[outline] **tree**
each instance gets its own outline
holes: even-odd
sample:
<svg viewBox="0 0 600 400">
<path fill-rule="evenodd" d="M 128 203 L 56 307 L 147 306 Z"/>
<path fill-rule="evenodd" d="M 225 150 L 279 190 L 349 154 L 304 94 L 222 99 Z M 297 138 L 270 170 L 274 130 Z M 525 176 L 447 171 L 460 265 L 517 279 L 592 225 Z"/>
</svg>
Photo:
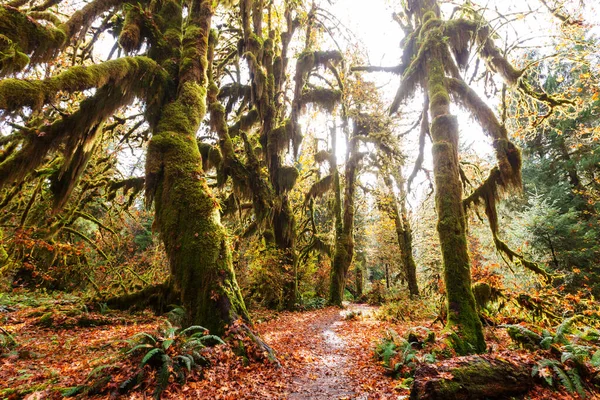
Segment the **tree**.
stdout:
<svg viewBox="0 0 600 400">
<path fill-rule="evenodd" d="M 1 71 L 4 75 L 51 60 L 57 54 L 66 50 L 81 32 L 83 38 L 92 21 L 109 11 L 124 17 L 118 38 L 121 48 L 129 53 L 139 53 L 145 43 L 144 55 L 123 57 L 101 63 L 67 68 L 64 72 L 41 80 L 4 79 L 0 82 L 1 108 L 7 112 L 15 112 L 28 106 L 35 110 L 13 136 L 23 144 L 0 164 L 2 175 L 0 185 L 19 181 L 32 171 L 52 152 L 60 149 L 66 157 L 62 168 L 71 169 L 83 160 L 74 157 L 81 146 L 97 139 L 100 128 L 116 111 L 137 99 L 143 103 L 146 121 L 153 135 L 147 150 L 145 191 L 148 206 L 155 204 L 155 225 L 164 241 L 171 268 L 171 281 L 166 287 L 179 293 L 180 300 L 187 312 L 186 324 L 201 324 L 216 333 L 223 333 L 224 327 L 239 318 L 249 319 L 235 278 L 228 239 L 219 217 L 219 205 L 206 183 L 200 154 L 195 137 L 206 110 L 208 55 L 211 20 L 217 4 L 211 1 L 197 0 L 184 4 L 178 0 L 133 4 L 118 1 L 95 0 L 74 13 L 67 22 L 62 23 L 60 18 L 32 13 L 37 8 L 21 9 L 24 4 L 6 5 L 0 8 L 0 31 L 2 43 L 13 52 L 2 59 Z M 49 121 L 40 121 L 38 117 L 46 105 L 52 105 L 59 92 L 78 92 L 94 88 L 96 93 L 83 99 L 78 110 L 68 115 L 60 115 Z M 36 17 L 50 21 L 43 25 L 36 21 Z M 106 24 L 99 29 L 108 29 Z"/>
<path fill-rule="evenodd" d="M 394 175 L 396 185 L 399 189 L 400 199 L 397 199 L 394 189 L 394 184 L 387 168 L 382 167 L 383 180 L 388 192 L 389 211 L 394 222 L 398 243 L 401 252 L 404 275 L 408 285 L 410 296 L 418 296 L 419 292 L 417 280 L 416 265 L 413 255 L 412 248 L 412 230 L 408 218 L 406 206 L 406 197 L 401 167 L 394 167 L 392 163 L 392 172 Z"/>
<path fill-rule="evenodd" d="M 521 153 L 509 139 L 506 127 L 498 119 L 490 108 L 463 79 L 460 71 L 467 67 L 471 48 L 475 48 L 489 70 L 496 72 L 511 86 L 532 97 L 553 107 L 569 102 L 534 90 L 524 77 L 525 71 L 514 69 L 493 42 L 491 29 L 472 7 L 466 6 L 460 9 L 455 19 L 443 20 L 438 2 L 434 0 L 413 0 L 406 3 L 404 17 L 397 16 L 404 31 L 402 64 L 394 68 L 371 67 L 358 67 L 354 70 L 374 71 L 381 70 L 395 72 L 402 75 L 401 83 L 390 109 L 392 113 L 397 112 L 401 103 L 413 94 L 420 85 L 425 91 L 425 103 L 422 115 L 422 137 L 429 131 L 433 144 L 432 151 L 436 206 L 438 217 L 437 227 L 443 258 L 448 313 L 447 328 L 453 332 L 451 338 L 458 353 L 483 352 L 485 347 L 481 323 L 478 317 L 471 288 L 470 260 L 467 248 L 465 208 L 483 203 L 496 247 L 511 259 L 517 259 L 526 267 L 545 274 L 543 270 L 509 248 L 498 236 L 498 222 L 496 207 L 499 190 L 508 191 L 521 188 Z M 484 183 L 463 200 L 458 148 L 458 122 L 456 116 L 450 114 L 451 96 L 471 113 L 492 140 L 498 165 L 492 169 Z"/>
</svg>

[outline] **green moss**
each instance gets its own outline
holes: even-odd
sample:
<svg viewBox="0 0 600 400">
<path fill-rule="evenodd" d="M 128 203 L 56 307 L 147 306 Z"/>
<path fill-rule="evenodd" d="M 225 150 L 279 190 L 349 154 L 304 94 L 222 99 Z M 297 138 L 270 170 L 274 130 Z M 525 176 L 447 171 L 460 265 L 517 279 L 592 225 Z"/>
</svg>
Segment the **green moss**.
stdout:
<svg viewBox="0 0 600 400">
<path fill-rule="evenodd" d="M 128 53 L 138 50 L 141 46 L 141 27 L 143 22 L 139 7 L 127 5 L 129 9 L 126 14 L 121 32 L 118 39 L 120 46 Z"/>
<path fill-rule="evenodd" d="M 278 169 L 278 184 L 281 190 L 286 191 L 291 190 L 294 186 L 299 175 L 298 171 L 295 167 L 291 166 L 284 166 Z"/>
<path fill-rule="evenodd" d="M 28 65 L 30 60 L 28 56 L 19 50 L 18 46 L 6 36 L 0 34 L 0 76 L 17 72 L 23 69 Z"/>
<path fill-rule="evenodd" d="M 300 101 L 300 105 L 305 105 L 309 103 L 315 104 L 329 112 L 333 112 L 337 104 L 339 104 L 341 100 L 342 94 L 340 90 L 331 89 L 323 88 L 315 88 L 303 92 Z"/>
<path fill-rule="evenodd" d="M 60 91 L 74 92 L 94 88 L 99 88 L 107 84 L 118 85 L 124 82 L 148 89 L 156 85 L 160 86 L 165 83 L 167 78 L 165 71 L 152 60 L 146 57 L 125 57 L 89 66 L 74 66 L 54 77 L 42 80 L 32 81 L 17 79 L 5 79 L 0 82 L 0 109 L 15 110 L 21 107 L 29 107 L 36 108 L 46 103 Z"/>
<path fill-rule="evenodd" d="M 0 31 L 5 38 L 3 41 L 11 40 L 14 54 L 21 53 L 16 60 L 14 55 L 10 58 L 23 65 L 24 59 L 23 55 L 29 55 L 31 62 L 35 63 L 44 62 L 50 60 L 56 53 L 67 41 L 67 36 L 63 30 L 50 26 L 43 26 L 38 23 L 17 9 L 12 7 L 0 6 Z M 8 65 L 8 60 L 4 59 L 0 71 L 0 76 L 17 70 L 17 64 Z"/>
</svg>

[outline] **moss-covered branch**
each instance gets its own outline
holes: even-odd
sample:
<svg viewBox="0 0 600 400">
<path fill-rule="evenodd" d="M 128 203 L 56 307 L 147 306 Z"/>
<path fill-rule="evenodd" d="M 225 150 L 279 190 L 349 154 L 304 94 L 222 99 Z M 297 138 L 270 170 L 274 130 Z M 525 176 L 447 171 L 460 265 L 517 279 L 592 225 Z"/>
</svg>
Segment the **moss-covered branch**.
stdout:
<svg viewBox="0 0 600 400">
<path fill-rule="evenodd" d="M 540 275 L 548 282 L 552 282 L 552 276 L 537 264 L 528 260 L 522 255 L 515 252 L 504 242 L 499 237 L 499 224 L 497 210 L 497 203 L 500 198 L 500 190 L 506 187 L 503 177 L 498 167 L 494 167 L 485 181 L 466 198 L 463 201 L 463 205 L 466 210 L 471 207 L 483 206 L 497 250 L 507 257 L 510 261 L 517 260 L 524 267 Z"/>
<path fill-rule="evenodd" d="M 108 85 L 98 90 L 95 95 L 81 102 L 79 110 L 72 114 L 64 117 L 49 125 L 39 126 L 26 132 L 26 140 L 22 147 L 0 164 L 0 187 L 10 182 L 20 180 L 37 167 L 42 164 L 47 154 L 61 147 L 66 156 L 70 159 L 79 145 L 87 140 L 88 136 L 95 131 L 94 127 L 107 119 L 122 106 L 129 104 L 142 88 L 127 90 L 128 86 L 124 86 L 119 90 Z"/>
<path fill-rule="evenodd" d="M 94 0 L 75 12 L 64 24 L 59 24 L 59 20 L 46 14 L 38 14 L 39 18 L 53 23 L 43 25 L 34 20 L 35 14 L 29 15 L 17 8 L 7 5 L 0 6 L 0 76 L 4 76 L 21 70 L 29 64 L 33 65 L 51 60 L 59 51 L 69 44 L 71 38 L 88 28 L 99 15 L 117 5 L 121 4 L 124 0 Z M 33 10 L 39 12 L 45 10 Z"/>
<path fill-rule="evenodd" d="M 163 84 L 166 80 L 166 72 L 154 61 L 146 57 L 126 57 L 88 66 L 74 66 L 56 76 L 42 80 L 31 81 L 20 79 L 5 79 L 0 82 L 0 108 L 9 111 L 14 111 L 23 107 L 37 108 L 47 103 L 60 91 L 74 92 L 94 88 L 98 88 L 108 85 L 120 85 L 126 83 L 135 82 L 135 85 L 151 87 L 156 84 Z"/>
</svg>

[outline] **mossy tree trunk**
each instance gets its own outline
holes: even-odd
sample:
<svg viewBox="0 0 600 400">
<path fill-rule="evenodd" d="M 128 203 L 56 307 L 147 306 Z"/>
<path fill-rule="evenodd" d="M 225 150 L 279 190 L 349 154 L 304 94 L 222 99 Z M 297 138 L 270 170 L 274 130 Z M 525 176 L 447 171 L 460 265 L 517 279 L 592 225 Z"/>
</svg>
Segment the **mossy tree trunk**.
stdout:
<svg viewBox="0 0 600 400">
<path fill-rule="evenodd" d="M 140 5 L 127 10 L 115 9 L 116 13 L 126 13 L 119 43 L 125 52 L 140 51 L 142 42 L 146 44 L 146 56 L 124 57 L 95 65 L 72 67 L 53 77 L 37 81 L 5 79 L 0 82 L 0 109 L 13 110 L 28 106 L 35 110 L 52 101 L 60 91 L 72 92 L 95 88 L 96 93 L 80 102 L 78 111 L 60 117 L 45 127 L 45 134 L 26 141 L 17 152 L 0 164 L 0 170 L 13 172 L 0 175 L 0 185 L 12 181 L 19 181 L 38 166 L 50 152 L 61 150 L 75 164 L 85 164 L 85 157 L 78 157 L 75 150 L 93 139 L 90 134 L 122 107 L 129 105 L 137 98 L 144 103 L 146 119 L 153 135 L 148 147 L 146 166 L 146 192 L 148 205 L 155 203 L 155 226 L 161 234 L 170 263 L 172 292 L 181 294 L 180 301 L 187 311 L 187 324 L 200 324 L 217 334 L 239 317 L 248 317 L 234 274 L 227 235 L 219 220 L 219 207 L 205 181 L 196 135 L 206 110 L 208 40 L 212 15 L 219 1 L 207 0 L 192 0 L 185 3 L 181 0 L 164 0 Z M 14 50 L 14 57 L 0 57 L 0 76 L 22 70 L 27 64 L 34 66 L 52 59 L 82 33 L 102 14 L 125 4 L 119 0 L 93 0 L 77 11 L 63 24 L 58 17 L 50 24 L 40 24 L 27 12 L 14 7 L 0 6 L 0 35 L 6 39 L 0 46 L 0 54 L 7 43 Z M 77 165 L 68 165 L 65 169 L 69 182 L 62 182 L 59 199 L 68 197 L 69 187 L 79 177 Z M 49 230 L 54 233 L 63 226 L 62 222 Z M 151 30 L 145 24 L 152 15 Z"/>
<path fill-rule="evenodd" d="M 245 55 L 251 75 L 252 93 L 252 101 L 258 112 L 261 125 L 261 143 L 268 172 L 269 182 L 273 192 L 273 203 L 266 229 L 272 230 L 273 243 L 280 254 L 280 272 L 284 277 L 282 300 L 282 307 L 289 310 L 294 309 L 298 300 L 296 271 L 297 258 L 295 246 L 296 224 L 287 193 L 294 186 L 297 172 L 294 177 L 295 168 L 284 166 L 282 151 L 292 139 L 289 134 L 292 127 L 284 118 L 286 111 L 286 106 L 277 95 L 285 87 L 287 59 L 287 48 L 296 27 L 292 22 L 290 4 L 286 4 L 285 15 L 288 31 L 282 31 L 278 41 L 275 40 L 276 30 L 269 30 L 266 39 L 263 35 L 263 17 L 265 7 L 269 8 L 268 17 L 272 18 L 271 5 L 265 5 L 262 1 L 241 0 L 240 7 Z M 273 21 L 269 20 L 267 25 L 272 29 Z"/>
<path fill-rule="evenodd" d="M 147 183 L 146 192 L 149 205 L 155 202 L 156 218 L 155 223 L 162 236 L 170 263 L 172 283 L 181 294 L 181 301 L 186 310 L 186 324 L 199 324 L 218 334 L 222 334 L 226 326 L 240 317 L 247 319 L 247 313 L 233 270 L 230 247 L 224 227 L 221 225 L 218 202 L 207 185 L 202 168 L 202 162 L 195 136 L 206 111 L 207 60 L 208 42 L 211 19 L 214 11 L 212 1 L 196 0 L 191 5 L 188 22 L 184 24 L 181 17 L 172 23 L 169 29 L 178 29 L 184 35 L 180 44 L 182 57 L 178 74 L 179 80 L 177 90 L 161 109 L 149 144 L 146 167 Z"/>
<path fill-rule="evenodd" d="M 432 48 L 426 63 L 427 89 L 430 100 L 430 107 L 433 166 L 435 185 L 435 201 L 438 218 L 437 228 L 443 257 L 444 269 L 444 277 L 447 299 L 447 327 L 455 332 L 454 344 L 459 353 L 480 352 L 485 350 L 485 342 L 471 287 L 470 261 L 466 235 L 466 217 L 462 201 L 462 186 L 459 173 L 458 148 L 458 125 L 457 118 L 449 112 L 450 100 L 448 90 L 443 82 L 445 77 L 441 51 L 436 51 Z M 439 42 L 432 46 L 442 46 L 442 37 L 438 37 Z"/>
<path fill-rule="evenodd" d="M 359 143 L 355 136 L 358 130 L 358 125 L 360 122 L 355 121 L 355 125 L 352 135 L 347 142 L 347 157 L 344 174 L 345 182 L 343 204 L 343 210 L 340 214 L 341 200 L 339 177 L 337 170 L 337 165 L 333 166 L 334 170 L 335 209 L 336 223 L 336 228 L 335 247 L 331 271 L 330 297 L 329 302 L 333 305 L 341 306 L 342 304 L 348 271 L 354 255 L 354 232 L 355 200 L 356 182 L 360 159 L 362 158 L 363 154 L 359 153 Z M 332 134 L 333 141 L 335 141 L 335 129 Z M 334 143 L 332 153 L 335 154 L 335 145 Z"/>
<path fill-rule="evenodd" d="M 533 387 L 535 382 L 531 375 L 531 366 L 524 364 L 516 364 L 508 360 L 486 356 L 475 355 L 455 358 L 435 364 L 424 364 L 416 370 L 414 383 L 411 388 L 410 399 L 428 400 L 439 399 L 505 399 L 525 393 Z"/>
<path fill-rule="evenodd" d="M 390 205 L 390 209 L 394 223 L 401 255 L 403 272 L 408 285 L 410 296 L 418 296 L 419 294 L 416 271 L 416 264 L 412 252 L 412 233 L 408 219 L 406 207 L 404 203 L 405 199 L 402 181 L 397 185 L 400 189 L 400 200 L 396 199 L 393 183 L 391 177 L 384 171 L 383 179 L 388 191 L 390 197 L 389 201 Z M 401 176 L 401 171 L 398 171 L 396 177 Z M 400 203 L 400 208 L 398 205 L 398 200 Z"/>
</svg>

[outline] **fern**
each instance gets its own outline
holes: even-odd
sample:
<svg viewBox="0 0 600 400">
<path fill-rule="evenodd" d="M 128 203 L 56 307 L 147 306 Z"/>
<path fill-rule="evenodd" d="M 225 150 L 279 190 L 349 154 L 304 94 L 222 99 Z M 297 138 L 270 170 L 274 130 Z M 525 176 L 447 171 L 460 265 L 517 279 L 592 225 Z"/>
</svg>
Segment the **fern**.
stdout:
<svg viewBox="0 0 600 400">
<path fill-rule="evenodd" d="M 154 392 L 154 399 L 159 400 L 162 394 L 167 387 L 169 382 L 169 378 L 171 373 L 170 368 L 172 363 L 170 357 L 165 354 L 161 354 L 161 363 L 157 375 L 157 385 Z"/>
<path fill-rule="evenodd" d="M 155 344 L 158 340 L 153 336 L 145 332 L 141 332 L 133 336 L 130 340 L 130 341 L 134 342 L 136 341 L 142 343 L 146 343 Z M 138 340 L 139 337 L 142 340 Z M 147 341 L 145 340 L 143 339 L 147 339 Z"/>
<path fill-rule="evenodd" d="M 583 317 L 580 315 L 576 315 L 566 319 L 557 327 L 555 336 L 554 337 L 554 343 L 568 344 L 569 343 L 565 335 L 570 332 L 575 322 L 579 321 Z"/>
<path fill-rule="evenodd" d="M 383 361 L 383 365 L 387 368 L 391 368 L 390 364 L 391 358 L 397 354 L 396 348 L 396 344 L 392 340 L 386 339 L 382 339 L 382 341 L 378 344 L 376 349 L 376 353 L 379 359 Z"/>
<path fill-rule="evenodd" d="M 566 372 L 570 379 L 576 392 L 583 398 L 585 398 L 585 390 L 580 376 L 576 369 L 571 369 L 566 371 Z"/>
<path fill-rule="evenodd" d="M 573 344 L 568 344 L 564 346 L 565 352 L 564 350 L 561 356 L 561 362 L 564 363 L 568 360 L 573 360 L 577 364 L 583 364 L 585 359 L 590 358 L 590 352 L 592 348 L 590 346 L 586 346 Z"/>
<path fill-rule="evenodd" d="M 203 343 L 207 341 L 216 343 L 221 344 L 225 344 L 225 342 L 219 337 L 215 335 L 206 335 L 198 336 L 197 337 L 198 333 L 191 336 L 193 338 L 197 338 L 199 341 Z"/>
<path fill-rule="evenodd" d="M 137 352 L 138 350 L 145 349 L 149 349 L 155 347 L 149 344 L 140 344 L 138 345 L 137 345 L 127 351 L 126 354 L 129 354 Z"/>
<path fill-rule="evenodd" d="M 177 325 L 181 325 L 185 316 L 185 310 L 183 307 L 172 305 L 168 306 L 174 308 L 166 314 L 167 318 L 172 324 Z"/>
<path fill-rule="evenodd" d="M 193 357 L 194 356 L 187 355 L 178 355 L 174 357 L 174 360 L 180 360 L 180 364 L 181 363 L 185 366 L 189 373 L 195 364 Z"/>
<path fill-rule="evenodd" d="M 179 333 L 180 335 L 184 335 L 197 330 L 201 331 L 194 334 L 195 335 L 199 334 L 203 334 L 208 331 L 207 329 L 201 326 L 197 325 L 194 325 L 180 331 Z"/>
<path fill-rule="evenodd" d="M 164 354 L 164 351 L 160 348 L 155 348 L 151 350 L 144 356 L 144 357 L 141 362 L 140 367 L 144 367 L 149 361 L 157 355 L 161 353 Z"/>
<path fill-rule="evenodd" d="M 593 366 L 597 368 L 600 367 L 600 350 L 597 350 L 592 356 L 590 361 L 592 365 Z"/>
<path fill-rule="evenodd" d="M 576 392 L 583 397 L 585 396 L 585 391 L 583 387 L 583 383 L 576 369 L 565 370 L 559 361 L 551 359 L 543 359 L 532 369 L 532 376 L 538 375 L 544 378 L 548 385 L 553 386 L 553 380 L 551 376 L 543 375 L 542 376 L 541 371 L 546 368 L 550 368 L 552 371 L 558 378 L 561 383 L 569 393 L 574 393 Z"/>
<path fill-rule="evenodd" d="M 118 393 L 122 394 L 126 393 L 138 385 L 142 382 L 145 375 L 145 373 L 144 369 L 141 369 L 141 370 L 120 384 L 118 388 Z"/>
<path fill-rule="evenodd" d="M 173 339 L 167 339 L 162 342 L 162 347 L 165 351 L 176 341 Z"/>
<path fill-rule="evenodd" d="M 556 374 L 559 378 L 562 384 L 567 390 L 568 392 L 573 393 L 575 392 L 575 388 L 569 376 L 559 365 L 558 363 L 554 364 L 553 365 L 553 369 Z"/>
</svg>

